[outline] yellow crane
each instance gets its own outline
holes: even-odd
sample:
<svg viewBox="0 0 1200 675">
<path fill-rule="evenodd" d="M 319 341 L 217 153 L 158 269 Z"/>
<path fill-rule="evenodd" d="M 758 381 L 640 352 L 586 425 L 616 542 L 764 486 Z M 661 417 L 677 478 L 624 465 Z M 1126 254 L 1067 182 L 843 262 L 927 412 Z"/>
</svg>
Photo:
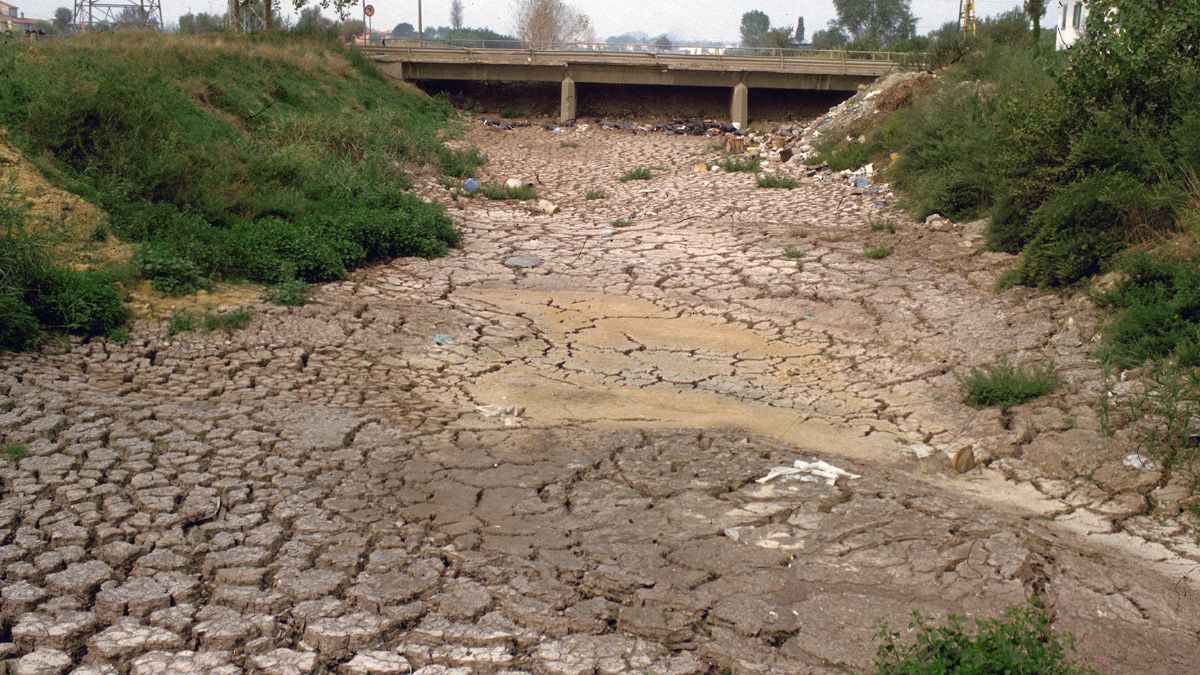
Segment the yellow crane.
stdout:
<svg viewBox="0 0 1200 675">
<path fill-rule="evenodd" d="M 977 31 L 977 26 L 975 6 L 975 0 L 960 0 L 959 19 L 963 37 L 975 36 Z"/>
</svg>

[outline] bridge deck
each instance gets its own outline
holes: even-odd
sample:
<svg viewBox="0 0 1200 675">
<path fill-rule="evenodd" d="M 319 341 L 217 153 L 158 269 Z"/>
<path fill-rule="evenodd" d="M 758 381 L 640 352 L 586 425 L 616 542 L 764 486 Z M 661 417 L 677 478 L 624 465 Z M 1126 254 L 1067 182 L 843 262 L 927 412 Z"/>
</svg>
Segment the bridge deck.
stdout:
<svg viewBox="0 0 1200 675">
<path fill-rule="evenodd" d="M 396 47 L 370 46 L 363 51 L 377 61 L 419 63 L 568 67 L 572 65 L 655 68 L 682 71 L 747 72 L 815 75 L 846 75 L 875 78 L 900 69 L 900 63 L 890 58 L 894 54 L 857 53 L 848 56 L 846 52 L 817 52 L 818 56 L 730 56 L 722 55 L 702 56 L 662 53 L 605 52 L 573 50 L 487 49 L 405 45 Z"/>
</svg>

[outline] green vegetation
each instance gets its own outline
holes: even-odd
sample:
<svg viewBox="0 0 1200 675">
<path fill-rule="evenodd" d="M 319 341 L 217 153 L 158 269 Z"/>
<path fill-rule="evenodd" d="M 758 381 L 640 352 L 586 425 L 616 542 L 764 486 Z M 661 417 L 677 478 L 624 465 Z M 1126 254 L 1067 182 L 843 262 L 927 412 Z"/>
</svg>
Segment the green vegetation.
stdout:
<svg viewBox="0 0 1200 675">
<path fill-rule="evenodd" d="M 304 306 L 312 299 L 309 285 L 298 279 L 292 279 L 268 289 L 264 299 L 275 304 L 286 306 Z"/>
<path fill-rule="evenodd" d="M 799 238 L 806 238 L 810 236 L 810 234 L 808 231 L 801 228 L 793 228 L 788 232 L 791 236 Z"/>
<path fill-rule="evenodd" d="M 524 186 L 514 187 L 491 185 L 482 185 L 477 192 L 477 193 L 490 200 L 532 200 L 537 199 L 537 194 L 536 189 L 532 186 Z"/>
<path fill-rule="evenodd" d="M 600 200 L 608 198 L 608 193 L 606 191 L 598 189 L 589 189 L 586 194 L 586 200 Z"/>
<path fill-rule="evenodd" d="M 776 174 L 767 174 L 758 176 L 757 181 L 757 187 L 764 189 L 794 189 L 799 186 L 799 181 L 793 178 Z"/>
<path fill-rule="evenodd" d="M 890 220 L 870 220 L 870 228 L 872 231 L 879 232 L 885 231 L 894 235 L 899 229 L 899 225 Z"/>
<path fill-rule="evenodd" d="M 105 337 L 109 342 L 123 343 L 128 341 L 130 336 L 129 330 L 127 326 L 120 326 L 109 331 Z"/>
<path fill-rule="evenodd" d="M 0 447 L 0 455 L 2 455 L 6 458 L 12 460 L 16 460 L 28 455 L 28 447 L 22 444 L 6 444 Z"/>
<path fill-rule="evenodd" d="M 622 182 L 627 182 L 641 180 L 650 180 L 652 177 L 652 170 L 648 167 L 639 167 L 630 170 L 621 175 L 618 180 Z"/>
<path fill-rule="evenodd" d="M 723 158 L 714 163 L 724 171 L 730 173 L 757 173 L 761 171 L 761 164 L 760 160 L 757 156 L 735 155 L 731 155 Z"/>
<path fill-rule="evenodd" d="M 577 149 L 581 147 L 580 143 L 573 141 L 561 141 L 559 145 L 563 148 L 568 149 Z"/>
<path fill-rule="evenodd" d="M 520 115 L 518 110 L 510 106 L 505 106 L 500 109 L 499 113 L 502 118 L 511 119 L 519 117 Z"/>
<path fill-rule="evenodd" d="M 886 258 L 892 255 L 894 251 L 893 247 L 881 245 L 867 249 L 864 254 L 868 259 L 878 260 Z"/>
<path fill-rule="evenodd" d="M 910 643 L 902 639 L 901 633 L 889 630 L 886 624 L 881 623 L 875 665 L 878 675 L 927 675 L 957 673 L 977 675 L 1067 675 L 1089 672 L 1080 668 L 1067 654 L 1074 651 L 1074 637 L 1069 634 L 1060 639 L 1050 628 L 1050 619 L 1044 610 L 1032 603 L 1028 606 L 1010 608 L 1002 619 L 976 620 L 974 630 L 968 630 L 962 617 L 951 615 L 946 624 L 936 625 L 915 611 L 908 630 L 915 635 L 915 641 Z"/>
<path fill-rule="evenodd" d="M 791 247 L 785 250 L 785 257 L 789 259 L 800 259 L 806 257 L 806 252 L 794 247 Z"/>
<path fill-rule="evenodd" d="M 102 336 L 123 325 L 128 317 L 112 277 L 101 271 L 69 269 L 52 264 L 47 241 L 25 230 L 25 205 L 9 183 L 0 185 L 0 349 L 17 351 L 36 348 L 44 330 L 56 330 L 87 337 Z"/>
<path fill-rule="evenodd" d="M 252 317 L 249 308 L 241 308 L 224 312 L 210 313 L 198 316 L 192 314 L 177 312 L 173 313 L 168 322 L 167 329 L 167 336 L 172 337 L 181 333 L 202 329 L 206 332 L 221 331 L 230 334 L 247 327 Z"/>
<path fill-rule="evenodd" d="M 1037 367 L 1014 366 L 1005 358 L 997 364 L 983 369 L 973 368 L 968 374 L 957 376 L 966 403 L 978 407 L 1006 407 L 1023 403 L 1049 393 L 1057 387 L 1058 376 L 1052 363 Z"/>
<path fill-rule="evenodd" d="M 625 219 L 616 219 L 611 222 L 611 227 L 619 229 L 623 228 L 627 228 L 633 226 L 633 222 Z"/>
<path fill-rule="evenodd" d="M 1006 38 L 1013 28 L 1025 32 L 1019 14 L 976 43 L 961 46 L 959 62 L 945 69 L 937 82 L 913 93 L 913 105 L 900 109 L 874 128 L 862 130 L 861 141 L 823 145 L 823 159 L 833 168 L 855 168 L 873 160 L 881 167 L 893 151 L 898 160 L 886 169 L 887 178 L 904 194 L 904 204 L 918 220 L 936 212 L 957 220 L 991 216 L 987 238 L 990 248 L 1024 254 L 1008 282 L 1039 286 L 1066 286 L 1108 268 L 1115 255 L 1131 245 L 1180 227 L 1197 184 L 1187 181 L 1200 170 L 1200 54 L 1193 48 L 1200 34 L 1195 0 L 1171 3 L 1156 11 L 1135 0 L 1098 0 L 1091 7 L 1087 38 L 1066 52 L 1055 52 L 1043 44 Z"/>
<path fill-rule="evenodd" d="M 449 150 L 440 140 L 454 113 L 447 104 L 398 89 L 377 72 L 369 60 L 330 41 L 302 40 L 293 36 L 194 38 L 125 33 L 35 44 L 12 41 L 0 47 L 0 121 L 16 144 L 54 181 L 102 206 L 110 214 L 112 233 L 141 244 L 136 269 L 165 294 L 186 294 L 207 286 L 213 280 L 248 280 L 273 285 L 292 279 L 316 282 L 342 278 L 350 268 L 401 255 L 438 256 L 459 242 L 459 234 L 441 208 L 407 193 L 406 170 L 431 163 L 455 178 L 471 174 L 482 159 L 474 150 Z M 106 310 L 93 320 L 63 316 L 61 324 L 72 330 L 105 332 L 115 313 Z M 88 292 L 90 312 L 97 310 L 99 277 L 67 280 L 60 275 L 54 281 L 69 284 L 71 293 Z"/>
</svg>

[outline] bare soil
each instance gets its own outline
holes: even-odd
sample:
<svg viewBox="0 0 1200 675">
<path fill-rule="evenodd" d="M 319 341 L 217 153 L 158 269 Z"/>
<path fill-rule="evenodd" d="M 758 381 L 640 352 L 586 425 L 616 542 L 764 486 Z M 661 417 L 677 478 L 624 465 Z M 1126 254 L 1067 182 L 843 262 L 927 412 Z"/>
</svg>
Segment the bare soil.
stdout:
<svg viewBox="0 0 1200 675">
<path fill-rule="evenodd" d="M 463 248 L 439 260 L 398 260 L 321 289 L 314 304 L 296 310 L 258 304 L 252 326 L 236 334 L 166 335 L 161 321 L 141 321 L 130 344 L 94 342 L 51 353 L 1 357 L 0 436 L 28 447 L 28 457 L 0 460 L 0 659 L 18 672 L 58 672 L 84 663 L 95 672 L 407 672 L 666 673 L 839 672 L 870 667 L 877 619 L 903 627 L 910 611 L 990 617 L 1034 597 L 1051 610 L 1055 628 L 1078 636 L 1078 659 L 1104 672 L 1189 672 L 1198 660 L 1197 548 L 1189 517 L 1152 512 L 1164 477 L 1121 466 L 1128 444 L 1102 433 L 1096 402 L 1107 392 L 1091 351 L 1098 318 L 1085 298 L 991 288 L 1012 257 L 982 252 L 979 226 L 935 232 L 905 220 L 886 194 L 851 194 L 835 181 L 804 177 L 796 190 L 758 190 L 751 175 L 694 173 L 696 160 L 709 158 L 711 140 L 578 129 L 564 136 L 533 128 L 501 133 L 477 127 L 469 134 L 490 158 L 484 181 L 526 178 L 562 210 L 547 216 L 527 203 L 458 199 L 429 179 L 420 191 L 447 203 L 465 235 Z M 1004 357 L 1020 362 L 1055 361 L 1064 383 L 1052 396 L 1003 412 L 963 405 L 954 373 Z M 817 458 L 861 477 L 826 482 L 759 481 L 771 468 Z M 949 455 L 971 447 L 979 466 L 961 475 L 950 467 Z M 616 176 L 635 166 L 655 166 L 652 180 L 620 183 Z M 517 253 L 542 259 L 533 269 L 504 266 Z M 895 234 L 869 228 L 881 217 L 902 224 Z M 866 248 L 894 246 L 893 256 L 871 261 Z"/>
</svg>

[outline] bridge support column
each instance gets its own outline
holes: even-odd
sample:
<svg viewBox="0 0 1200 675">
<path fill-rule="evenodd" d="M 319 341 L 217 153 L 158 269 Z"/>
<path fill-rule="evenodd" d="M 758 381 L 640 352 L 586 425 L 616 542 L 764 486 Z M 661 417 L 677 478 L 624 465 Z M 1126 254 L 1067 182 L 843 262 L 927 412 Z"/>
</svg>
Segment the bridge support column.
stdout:
<svg viewBox="0 0 1200 675">
<path fill-rule="evenodd" d="M 747 85 L 740 83 L 734 87 L 732 95 L 731 112 L 731 123 L 745 129 L 748 125 L 748 101 L 749 91 Z"/>
<path fill-rule="evenodd" d="M 568 76 L 563 79 L 561 93 L 560 118 L 560 123 L 565 123 L 576 119 L 577 104 L 576 93 L 576 84 L 574 80 Z"/>
</svg>

